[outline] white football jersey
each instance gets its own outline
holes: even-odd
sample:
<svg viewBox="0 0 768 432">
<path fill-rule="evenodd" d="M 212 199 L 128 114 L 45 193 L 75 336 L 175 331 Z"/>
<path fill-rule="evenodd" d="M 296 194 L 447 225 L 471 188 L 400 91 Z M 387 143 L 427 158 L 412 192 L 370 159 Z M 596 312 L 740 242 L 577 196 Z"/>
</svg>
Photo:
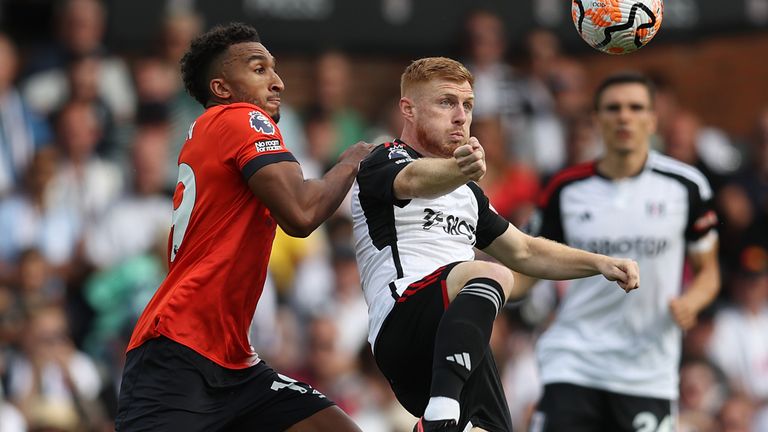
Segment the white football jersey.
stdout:
<svg viewBox="0 0 768 432">
<path fill-rule="evenodd" d="M 490 207 L 488 199 L 477 184 L 470 182 L 436 199 L 397 200 L 393 195 L 394 179 L 401 170 L 421 155 L 401 141 L 379 145 L 361 164 L 352 192 L 352 212 L 356 255 L 365 297 L 369 310 L 369 341 L 373 347 L 384 319 L 408 286 L 444 265 L 457 261 L 474 260 L 474 247 L 484 248 L 505 231 L 509 224 Z"/>
<path fill-rule="evenodd" d="M 601 176 L 596 170 L 594 162 L 567 169 L 556 176 L 545 192 L 541 214 L 541 235 L 577 248 L 607 255 L 635 259 L 639 264 L 641 281 L 639 289 L 626 293 L 601 275 L 572 281 L 565 294 L 554 322 L 538 341 L 537 352 L 543 383 L 569 383 L 631 395 L 669 399 L 676 399 L 678 394 L 678 367 L 681 348 L 681 331 L 670 314 L 668 301 L 680 295 L 686 244 L 689 250 L 707 251 L 715 245 L 717 219 L 709 204 L 713 194 L 705 177 L 693 167 L 652 151 L 642 171 L 633 177 L 615 180 Z"/>
</svg>

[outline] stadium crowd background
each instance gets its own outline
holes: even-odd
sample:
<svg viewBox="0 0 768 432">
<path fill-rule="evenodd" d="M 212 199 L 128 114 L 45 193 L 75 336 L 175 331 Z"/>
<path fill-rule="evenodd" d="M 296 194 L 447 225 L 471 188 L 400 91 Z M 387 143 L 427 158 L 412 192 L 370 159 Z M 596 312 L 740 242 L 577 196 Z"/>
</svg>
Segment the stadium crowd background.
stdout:
<svg viewBox="0 0 768 432">
<path fill-rule="evenodd" d="M 203 111 L 183 90 L 177 62 L 196 33 L 217 23 L 195 12 L 191 2 L 157 2 L 156 26 L 132 25 L 133 31 L 144 34 L 145 45 L 128 50 L 108 46 L 109 23 L 118 19 L 98 0 L 0 2 L 0 362 L 0 431 L 111 431 L 125 346 L 134 321 L 164 276 L 177 155 L 190 123 Z M 447 54 L 463 60 L 476 75 L 476 105 L 472 130 L 486 149 L 488 172 L 481 184 L 499 213 L 519 226 L 526 226 L 545 181 L 559 168 L 599 156 L 600 144 L 589 116 L 593 85 L 614 70 L 635 69 L 648 73 L 659 85 L 657 105 L 660 121 L 656 149 L 700 168 L 713 184 L 720 221 L 723 292 L 684 339 L 679 406 L 682 431 L 768 431 L 768 79 L 768 34 L 763 31 L 657 42 L 635 54 L 618 59 L 583 49 L 564 49 L 558 33 L 538 28 L 516 38 L 506 36 L 505 21 L 491 9 L 467 14 L 458 25 L 460 39 L 440 52 L 380 53 L 329 47 L 323 50 L 273 49 L 269 32 L 259 29 L 278 61 L 278 70 L 286 84 L 280 127 L 288 147 L 302 163 L 306 177 L 319 176 L 345 147 L 357 141 L 382 142 L 396 137 L 401 129 L 397 108 L 399 73 L 416 56 Z M 252 341 L 258 352 L 279 371 L 308 382 L 332 398 L 368 432 L 409 431 L 414 420 L 400 408 L 372 360 L 366 340 L 367 312 L 357 273 L 347 204 L 307 240 L 278 235 L 270 265 L 271 277 L 254 319 Z M 503 377 L 513 419 L 522 431 L 540 394 L 533 348 L 567 283 L 541 284 L 523 305 L 507 308 L 495 325 L 492 343 Z M 22 5 L 49 13 L 45 30 L 12 19 L 29 16 Z"/>
</svg>

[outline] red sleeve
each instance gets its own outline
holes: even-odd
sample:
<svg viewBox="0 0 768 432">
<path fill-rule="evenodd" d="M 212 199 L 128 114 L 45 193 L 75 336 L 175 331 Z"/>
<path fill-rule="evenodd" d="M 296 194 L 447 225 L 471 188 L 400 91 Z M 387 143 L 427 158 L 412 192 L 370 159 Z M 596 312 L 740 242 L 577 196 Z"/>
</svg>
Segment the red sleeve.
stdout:
<svg viewBox="0 0 768 432">
<path fill-rule="evenodd" d="M 221 137 L 221 146 L 223 159 L 234 164 L 246 180 L 261 168 L 269 164 L 284 161 L 297 161 L 285 146 L 280 132 L 276 125 L 269 115 L 256 106 L 248 104 L 238 104 L 224 110 L 218 120 Z"/>
</svg>

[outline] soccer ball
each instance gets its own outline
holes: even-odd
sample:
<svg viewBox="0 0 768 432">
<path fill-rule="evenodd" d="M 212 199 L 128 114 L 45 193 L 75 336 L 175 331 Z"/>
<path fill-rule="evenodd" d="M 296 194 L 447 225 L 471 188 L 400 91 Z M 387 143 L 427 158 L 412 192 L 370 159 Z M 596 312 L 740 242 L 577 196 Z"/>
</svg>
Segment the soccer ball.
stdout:
<svg viewBox="0 0 768 432">
<path fill-rule="evenodd" d="M 626 54 L 637 50 L 649 42 L 657 33 L 661 25 L 663 13 L 663 0 L 572 0 L 572 18 L 578 32 L 587 43 L 596 49 L 609 54 Z"/>
</svg>

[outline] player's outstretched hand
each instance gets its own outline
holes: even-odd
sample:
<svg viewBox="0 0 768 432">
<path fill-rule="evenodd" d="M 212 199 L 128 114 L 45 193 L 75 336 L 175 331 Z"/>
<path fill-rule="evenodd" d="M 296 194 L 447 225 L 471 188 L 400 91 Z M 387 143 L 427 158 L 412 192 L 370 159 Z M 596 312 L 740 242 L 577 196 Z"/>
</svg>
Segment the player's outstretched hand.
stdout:
<svg viewBox="0 0 768 432">
<path fill-rule="evenodd" d="M 367 143 L 363 141 L 359 141 L 344 151 L 339 157 L 338 163 L 350 164 L 356 167 L 359 167 L 359 163 L 366 157 L 367 157 L 374 147 L 374 145 Z"/>
<path fill-rule="evenodd" d="M 454 152 L 454 157 L 462 173 L 471 180 L 478 181 L 483 177 L 486 171 L 485 156 L 484 151 L 478 140 L 474 137 L 470 137 L 467 143 L 457 148 Z"/>
<path fill-rule="evenodd" d="M 638 264 L 634 260 L 626 259 L 609 258 L 600 263 L 599 268 L 600 272 L 605 278 L 611 281 L 616 281 L 619 286 L 626 292 L 628 292 L 639 287 L 640 277 Z"/>
</svg>

